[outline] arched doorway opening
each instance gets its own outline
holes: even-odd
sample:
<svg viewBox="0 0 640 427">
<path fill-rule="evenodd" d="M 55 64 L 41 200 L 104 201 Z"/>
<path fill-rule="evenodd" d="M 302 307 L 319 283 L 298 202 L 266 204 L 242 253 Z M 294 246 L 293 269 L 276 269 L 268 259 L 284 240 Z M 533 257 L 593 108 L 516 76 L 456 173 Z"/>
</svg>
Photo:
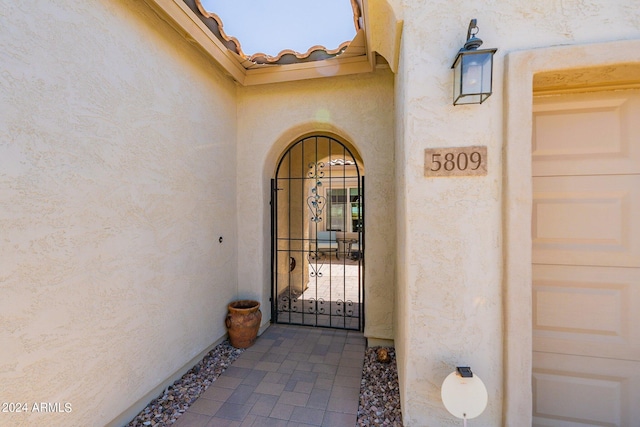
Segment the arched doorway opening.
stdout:
<svg viewBox="0 0 640 427">
<path fill-rule="evenodd" d="M 272 322 L 356 330 L 364 330 L 364 239 L 365 235 L 364 210 L 364 171 L 362 162 L 348 146 L 333 138 L 320 134 L 299 139 L 284 152 L 278 164 L 275 177 L 272 181 L 271 217 L 272 239 Z"/>
</svg>

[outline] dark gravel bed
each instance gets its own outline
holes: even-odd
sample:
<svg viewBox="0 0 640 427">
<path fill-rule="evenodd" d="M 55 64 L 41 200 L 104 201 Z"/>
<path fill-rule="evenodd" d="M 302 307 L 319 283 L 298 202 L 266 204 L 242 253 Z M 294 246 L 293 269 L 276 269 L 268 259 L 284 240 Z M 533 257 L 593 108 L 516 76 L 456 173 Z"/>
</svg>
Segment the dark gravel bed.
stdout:
<svg viewBox="0 0 640 427">
<path fill-rule="evenodd" d="M 236 360 L 243 351 L 232 347 L 228 341 L 224 341 L 207 354 L 203 359 L 153 401 L 130 422 L 126 427 L 162 427 L 172 425 L 177 419 L 218 377 L 222 372 Z M 402 426 L 399 392 L 395 352 L 394 348 L 387 348 L 391 361 L 387 363 L 377 362 L 376 348 L 367 348 L 365 356 L 357 420 L 357 426 Z"/>
<path fill-rule="evenodd" d="M 380 347 L 373 347 L 366 349 L 360 393 L 360 402 L 358 410 L 357 426 L 402 426 L 402 421 L 395 348 L 386 348 L 390 361 L 386 363 L 378 362 L 376 352 Z"/>
<path fill-rule="evenodd" d="M 147 426 L 162 427 L 172 425 L 177 419 L 208 387 L 212 383 L 219 377 L 221 373 L 237 359 L 244 350 L 234 348 L 226 340 L 209 352 L 203 359 L 172 385 L 167 388 L 161 395 L 156 398 L 126 426 L 135 427 Z"/>
</svg>

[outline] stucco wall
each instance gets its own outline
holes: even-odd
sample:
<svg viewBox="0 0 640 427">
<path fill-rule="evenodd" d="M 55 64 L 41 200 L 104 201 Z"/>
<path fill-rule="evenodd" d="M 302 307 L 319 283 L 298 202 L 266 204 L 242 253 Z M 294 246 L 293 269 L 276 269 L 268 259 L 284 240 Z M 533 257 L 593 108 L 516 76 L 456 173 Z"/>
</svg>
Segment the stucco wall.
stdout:
<svg viewBox="0 0 640 427">
<path fill-rule="evenodd" d="M 503 92 L 504 55 L 511 51 L 563 44 L 575 44 L 640 37 L 640 10 L 630 1 L 530 2 L 520 1 L 478 2 L 404 1 L 400 15 L 404 20 L 400 65 L 396 81 L 397 165 L 404 165 L 404 169 L 397 168 L 398 225 L 398 276 L 396 334 L 404 423 L 409 426 L 433 426 L 459 423 L 445 410 L 440 397 L 440 386 L 447 375 L 460 365 L 469 365 L 482 378 L 489 392 L 489 404 L 486 411 L 472 423 L 479 426 L 497 426 L 503 422 L 503 307 L 503 278 L 502 223 L 503 217 L 502 159 L 504 115 Z M 477 18 L 484 47 L 496 47 L 493 96 L 483 105 L 453 107 L 451 62 L 464 41 L 470 18 Z M 424 148 L 468 146 L 485 144 L 488 148 L 488 176 L 473 178 L 424 178 Z M 527 425 L 527 414 L 523 410 L 510 420 L 513 425 Z M 520 370 L 527 370 L 526 361 L 513 360 L 513 367 L 521 363 Z M 528 406 L 520 400 L 519 409 Z M 529 193 L 515 196 L 529 198 Z"/>
<path fill-rule="evenodd" d="M 235 142 L 236 122 L 235 86 L 141 2 L 107 0 L 23 2 L 1 0 L 0 5 L 0 299 L 0 374 L 3 402 L 49 403 L 71 404 L 71 412 L 51 414 L 0 414 L 0 425 L 96 426 L 108 423 L 223 335 L 227 302 L 236 296 Z"/>
<path fill-rule="evenodd" d="M 395 234 L 394 193 L 393 75 L 384 69 L 372 74 L 295 82 L 244 88 L 239 88 L 238 127 L 238 211 L 239 289 L 240 295 L 261 299 L 266 313 L 263 321 L 267 321 L 270 291 L 270 241 L 269 180 L 274 176 L 277 162 L 289 144 L 310 133 L 324 133 L 338 137 L 354 146 L 363 158 L 366 180 L 366 207 L 365 212 L 367 255 L 365 260 L 366 318 L 365 335 L 372 338 L 393 339 L 394 263 L 393 259 Z"/>
</svg>

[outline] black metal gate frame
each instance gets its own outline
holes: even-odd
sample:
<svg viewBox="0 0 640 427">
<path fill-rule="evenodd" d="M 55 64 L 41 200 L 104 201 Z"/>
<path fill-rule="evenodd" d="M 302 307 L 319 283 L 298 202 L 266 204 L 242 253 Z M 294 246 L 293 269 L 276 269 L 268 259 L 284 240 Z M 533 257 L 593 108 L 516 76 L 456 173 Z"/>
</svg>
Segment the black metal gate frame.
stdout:
<svg viewBox="0 0 640 427">
<path fill-rule="evenodd" d="M 364 330 L 364 247 L 365 233 L 364 210 L 364 178 L 361 174 L 360 167 L 349 148 L 336 139 L 322 135 L 317 135 L 303 138 L 292 144 L 282 156 L 277 168 L 275 178 L 271 182 L 271 322 L 343 329 Z M 356 239 L 352 240 L 348 247 L 355 243 L 358 250 L 355 254 L 345 251 L 343 255 L 342 265 L 346 267 L 346 258 L 351 255 L 358 265 L 358 301 L 351 301 L 346 299 L 346 277 L 343 272 L 342 283 L 345 299 L 333 301 L 331 268 L 332 260 L 331 250 L 328 254 L 318 250 L 318 224 L 324 221 L 324 229 L 329 228 L 329 218 L 323 218 L 327 202 L 326 198 L 319 187 L 328 187 L 331 191 L 334 180 L 342 180 L 341 185 L 334 187 L 345 191 L 343 230 L 347 231 L 346 222 L 352 220 L 352 202 L 349 188 L 346 184 L 347 178 L 357 179 L 358 214 L 357 219 L 359 226 Z M 299 258 L 309 262 L 309 280 L 318 280 L 323 277 L 322 268 L 328 260 L 329 270 L 329 301 L 319 298 L 317 290 L 315 297 L 304 299 L 303 295 L 291 290 L 291 275 L 287 275 L 289 283 L 286 290 L 278 294 L 278 265 L 282 263 L 282 257 L 286 256 L 290 261 L 290 273 L 295 270 L 295 258 L 291 256 L 292 252 L 298 252 Z M 278 238 L 278 191 L 283 189 L 278 187 L 278 181 L 302 180 L 301 200 L 298 200 L 300 209 L 302 238 L 296 239 L 291 238 L 292 195 L 290 190 L 287 213 L 289 232 L 286 238 Z M 291 153 L 298 146 L 301 150 L 300 177 L 292 177 Z M 304 228 L 310 225 L 304 218 L 303 209 L 310 209 L 310 221 L 316 224 L 316 238 L 304 238 Z M 318 144 L 327 140 L 329 172 L 328 178 L 323 169 L 328 165 L 318 159 Z M 342 160 L 342 176 L 338 178 L 331 177 L 331 162 L 340 164 Z M 315 150 L 315 161 L 305 164 L 305 149 L 308 144 Z M 347 177 L 344 172 L 348 163 L 355 165 L 356 175 Z M 280 170 L 288 162 L 288 174 L 286 178 L 279 178 Z M 311 194 L 306 193 L 304 182 L 312 180 Z M 303 247 L 297 251 L 291 249 L 291 241 L 295 241 Z M 288 242 L 286 250 L 279 249 L 279 245 L 283 240 Z M 341 157 L 337 157 L 333 147 L 337 147 Z M 304 267 L 300 269 L 304 282 Z"/>
</svg>

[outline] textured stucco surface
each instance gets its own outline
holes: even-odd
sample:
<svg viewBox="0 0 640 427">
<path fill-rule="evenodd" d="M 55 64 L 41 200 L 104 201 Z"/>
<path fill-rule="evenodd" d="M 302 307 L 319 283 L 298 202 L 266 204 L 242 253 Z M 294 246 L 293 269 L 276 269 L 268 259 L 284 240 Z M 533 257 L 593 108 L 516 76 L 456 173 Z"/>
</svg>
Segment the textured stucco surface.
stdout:
<svg viewBox="0 0 640 427">
<path fill-rule="evenodd" d="M 527 393 L 508 399 L 504 392 L 503 353 L 506 344 L 503 332 L 503 217 L 502 150 L 505 142 L 503 117 L 507 108 L 503 102 L 504 57 L 508 52 L 564 44 L 579 44 L 640 37 L 640 12 L 633 1 L 528 2 L 519 0 L 490 2 L 405 1 L 400 4 L 404 21 L 399 70 L 396 79 L 397 238 L 396 345 L 402 398 L 403 420 L 407 426 L 454 425 L 460 423 L 445 410 L 440 397 L 440 386 L 447 375 L 460 365 L 469 365 L 483 380 L 489 392 L 489 403 L 485 412 L 472 423 L 479 426 L 500 426 L 504 420 L 503 400 L 514 408 L 509 425 L 528 425 L 531 401 L 525 402 Z M 493 96 L 483 105 L 453 107 L 451 62 L 464 41 L 470 18 L 477 18 L 484 47 L 496 47 Z M 423 173 L 424 148 L 450 147 L 486 144 L 489 159 L 487 176 L 474 178 L 424 178 Z M 527 360 L 514 360 L 512 355 L 510 362 L 514 370 L 529 377 Z M 525 186 L 511 193 L 509 197 L 530 197 Z M 519 305 L 523 320 L 530 308 Z M 532 78 L 527 73 L 510 78 Z M 520 167 L 520 173 L 527 174 L 529 167 Z M 531 92 L 523 94 L 530 102 Z M 524 319 L 518 326 L 527 328 Z M 527 277 L 516 273 L 513 278 Z M 530 234 L 530 223 L 524 231 Z"/>
<path fill-rule="evenodd" d="M 0 425 L 98 426 L 109 422 L 223 335 L 226 304 L 236 296 L 235 146 L 236 126 L 235 86 L 141 2 L 109 1 L 49 1 L 30 3 L 1 0 L 0 5 L 0 319 L 0 373 L 3 402 L 70 403 L 72 412 L 57 414 L 0 414 Z"/>
<path fill-rule="evenodd" d="M 287 147 L 302 136 L 317 133 L 337 137 L 355 148 L 363 160 L 366 182 L 365 192 L 366 202 L 365 214 L 366 228 L 365 291 L 366 336 L 374 338 L 393 339 L 394 263 L 393 259 L 395 234 L 394 199 L 393 75 L 387 70 L 380 70 L 374 74 L 313 80 L 239 89 L 238 128 L 238 204 L 239 293 L 246 296 L 261 296 L 264 307 L 269 307 L 270 286 L 269 253 L 270 231 L 269 190 L 270 180 L 275 174 L 277 163 Z"/>
</svg>

